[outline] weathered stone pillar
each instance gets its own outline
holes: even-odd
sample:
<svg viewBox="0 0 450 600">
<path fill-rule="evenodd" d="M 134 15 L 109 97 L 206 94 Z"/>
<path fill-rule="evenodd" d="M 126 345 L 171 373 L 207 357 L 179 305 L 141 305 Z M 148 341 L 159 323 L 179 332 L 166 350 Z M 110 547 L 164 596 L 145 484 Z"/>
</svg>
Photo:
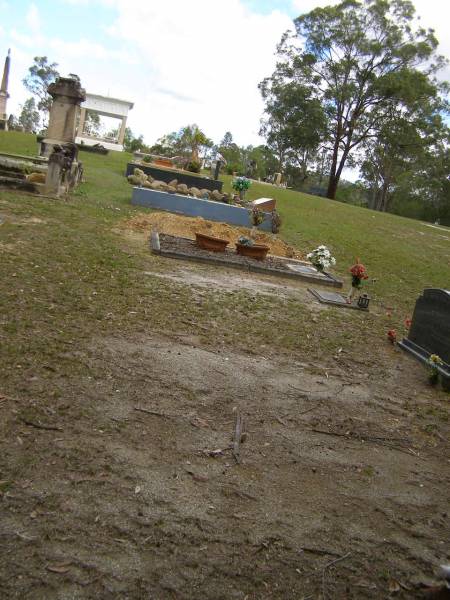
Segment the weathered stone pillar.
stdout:
<svg viewBox="0 0 450 600">
<path fill-rule="evenodd" d="M 48 87 L 48 93 L 52 96 L 53 102 L 50 111 L 48 128 L 46 137 L 41 145 L 41 155 L 49 156 L 55 144 L 68 143 L 73 143 L 75 139 L 76 129 L 76 120 L 78 108 L 86 97 L 85 91 L 81 86 L 79 79 L 60 77 Z"/>
<path fill-rule="evenodd" d="M 86 119 L 86 109 L 83 107 L 81 107 L 80 112 L 80 117 L 78 125 L 77 136 L 82 136 L 84 131 L 84 127 Z"/>
<path fill-rule="evenodd" d="M 124 140 L 125 134 L 126 124 L 127 120 L 125 116 L 123 119 L 122 117 L 122 121 L 119 133 L 118 140 L 118 144 L 122 145 Z"/>
</svg>

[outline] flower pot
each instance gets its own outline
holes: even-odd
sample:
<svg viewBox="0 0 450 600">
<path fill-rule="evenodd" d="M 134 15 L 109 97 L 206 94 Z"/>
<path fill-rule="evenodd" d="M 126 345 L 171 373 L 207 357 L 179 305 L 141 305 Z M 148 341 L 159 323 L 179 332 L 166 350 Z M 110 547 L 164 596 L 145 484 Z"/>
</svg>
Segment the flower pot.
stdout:
<svg viewBox="0 0 450 600">
<path fill-rule="evenodd" d="M 236 245 L 236 250 L 237 254 L 253 258 L 257 260 L 261 260 L 261 261 L 265 259 L 269 250 L 269 246 L 263 245 L 257 245 L 255 244 L 251 246 L 245 245 L 238 242 Z"/>
<path fill-rule="evenodd" d="M 229 241 L 199 233 L 196 233 L 196 243 L 200 248 L 211 251 L 218 252 L 224 252 L 226 247 L 229 243 Z"/>
</svg>

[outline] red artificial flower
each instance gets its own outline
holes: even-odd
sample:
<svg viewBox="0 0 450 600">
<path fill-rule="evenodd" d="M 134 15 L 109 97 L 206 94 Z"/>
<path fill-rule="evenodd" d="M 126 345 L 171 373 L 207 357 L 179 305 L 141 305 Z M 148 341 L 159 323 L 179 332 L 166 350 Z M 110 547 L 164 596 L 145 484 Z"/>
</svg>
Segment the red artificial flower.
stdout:
<svg viewBox="0 0 450 600">
<path fill-rule="evenodd" d="M 351 273 L 353 277 L 355 277 L 359 279 L 368 279 L 368 276 L 366 272 L 366 269 L 364 265 L 360 263 L 357 263 L 351 267 L 350 272 Z"/>
<path fill-rule="evenodd" d="M 397 333 L 395 329 L 390 329 L 387 334 L 387 336 L 390 342 L 393 344 L 396 342 L 397 338 Z"/>
<path fill-rule="evenodd" d="M 408 329 L 410 328 L 412 323 L 412 319 L 410 318 L 406 318 L 404 322 L 406 328 Z"/>
</svg>

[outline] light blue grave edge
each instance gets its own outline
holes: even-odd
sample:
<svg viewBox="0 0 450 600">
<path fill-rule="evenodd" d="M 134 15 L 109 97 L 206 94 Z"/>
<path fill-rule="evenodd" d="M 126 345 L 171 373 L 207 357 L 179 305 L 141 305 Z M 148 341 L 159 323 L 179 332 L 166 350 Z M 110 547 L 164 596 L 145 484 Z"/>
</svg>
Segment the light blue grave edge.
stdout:
<svg viewBox="0 0 450 600">
<path fill-rule="evenodd" d="M 228 223 L 228 224 L 246 227 L 251 227 L 250 217 L 247 209 L 218 202 L 200 199 L 194 197 L 153 190 L 147 188 L 133 187 L 131 204 L 148 207 L 195 217 L 203 217 L 204 219 Z M 265 219 L 259 226 L 260 229 L 267 231 L 272 231 L 272 219 L 270 213 L 264 213 Z"/>
</svg>

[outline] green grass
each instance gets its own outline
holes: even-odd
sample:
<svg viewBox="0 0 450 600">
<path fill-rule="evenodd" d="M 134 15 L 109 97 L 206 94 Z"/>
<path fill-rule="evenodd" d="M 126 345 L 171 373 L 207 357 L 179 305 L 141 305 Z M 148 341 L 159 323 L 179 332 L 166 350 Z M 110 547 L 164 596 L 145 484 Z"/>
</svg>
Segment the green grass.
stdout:
<svg viewBox="0 0 450 600">
<path fill-rule="evenodd" d="M 169 335 L 183 333 L 196 334 L 207 344 L 218 344 L 244 350 L 287 352 L 309 357 L 322 363 L 332 360 L 340 348 L 355 360 L 371 346 L 373 367 L 379 370 L 383 359 L 377 361 L 374 348 L 386 353 L 385 331 L 392 326 L 401 329 L 404 318 L 411 314 L 416 298 L 425 286 L 448 287 L 450 280 L 449 252 L 450 232 L 433 229 L 419 222 L 379 213 L 261 184 L 253 184 L 248 194 L 249 199 L 265 196 L 275 196 L 283 219 L 280 236 L 306 252 L 322 242 L 330 247 L 338 260 L 337 272 L 348 280 L 347 270 L 357 255 L 365 263 L 370 275 L 378 281 L 366 287 L 375 300 L 374 311 L 367 315 L 349 311 L 330 310 L 323 313 L 319 323 L 300 299 L 255 295 L 245 291 L 202 290 L 201 300 L 192 287 L 161 278 L 143 275 L 144 271 L 165 270 L 167 263 L 149 253 L 146 245 L 133 244 L 114 232 L 119 221 L 143 210 L 130 206 L 131 189 L 124 176 L 129 154 L 112 152 L 107 156 L 81 152 L 86 180 L 68 200 L 54 200 L 0 190 L 0 218 L 5 221 L 0 227 L 0 358 L 5 376 L 20 389 L 23 372 L 38 370 L 45 379 L 46 368 L 56 368 L 61 376 L 87 368 L 76 356 L 75 349 L 89 344 L 93 337 L 107 335 L 144 335 L 163 332 Z M 33 156 L 37 149 L 34 136 L 13 132 L 0 132 L 0 150 Z M 230 189 L 231 177 L 224 177 L 225 189 Z"/>
<path fill-rule="evenodd" d="M 378 281 L 367 286 L 369 293 L 376 299 L 405 313 L 410 313 L 418 296 L 425 287 L 450 287 L 450 227 L 443 231 L 431 228 L 425 223 L 386 213 L 382 213 L 290 190 L 281 189 L 265 184 L 253 183 L 246 196 L 251 200 L 261 197 L 276 197 L 277 207 L 283 219 L 281 237 L 296 247 L 309 251 L 321 243 L 327 245 L 337 259 L 336 272 L 348 281 L 348 269 L 358 257 L 366 265 L 370 278 Z M 232 177 L 226 176 L 224 189 L 230 192 Z"/>
</svg>

